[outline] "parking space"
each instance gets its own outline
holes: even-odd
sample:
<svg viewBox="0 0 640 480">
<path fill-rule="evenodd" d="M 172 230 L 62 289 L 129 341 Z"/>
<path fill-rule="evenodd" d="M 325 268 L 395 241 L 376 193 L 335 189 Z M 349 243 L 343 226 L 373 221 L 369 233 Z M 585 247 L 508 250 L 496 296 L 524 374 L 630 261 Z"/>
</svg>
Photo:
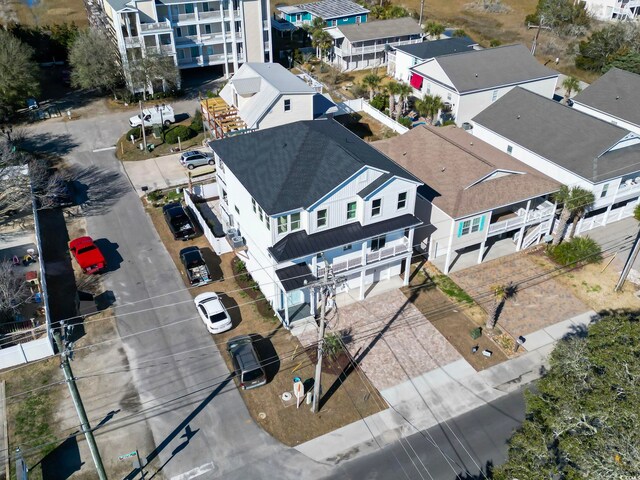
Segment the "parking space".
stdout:
<svg viewBox="0 0 640 480">
<path fill-rule="evenodd" d="M 498 319 L 498 326 L 515 337 L 528 334 L 555 324 L 590 310 L 590 308 L 580 300 L 566 287 L 556 280 L 545 262 L 536 262 L 537 254 L 518 253 L 479 265 L 451 274 L 452 279 L 488 311 L 491 307 L 494 298 L 488 293 L 493 285 L 502 284 L 512 281 L 518 285 L 518 291 L 515 298 L 507 301 Z"/>
</svg>

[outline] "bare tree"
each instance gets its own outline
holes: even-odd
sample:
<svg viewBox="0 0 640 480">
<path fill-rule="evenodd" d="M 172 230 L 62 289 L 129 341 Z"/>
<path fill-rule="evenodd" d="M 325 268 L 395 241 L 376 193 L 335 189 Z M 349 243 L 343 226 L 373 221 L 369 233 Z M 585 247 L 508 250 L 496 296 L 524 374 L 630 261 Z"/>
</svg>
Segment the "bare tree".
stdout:
<svg viewBox="0 0 640 480">
<path fill-rule="evenodd" d="M 17 272 L 11 261 L 3 259 L 0 263 L 0 320 L 11 320 L 17 309 L 29 299 L 31 292 L 25 279 L 22 271 Z"/>
</svg>

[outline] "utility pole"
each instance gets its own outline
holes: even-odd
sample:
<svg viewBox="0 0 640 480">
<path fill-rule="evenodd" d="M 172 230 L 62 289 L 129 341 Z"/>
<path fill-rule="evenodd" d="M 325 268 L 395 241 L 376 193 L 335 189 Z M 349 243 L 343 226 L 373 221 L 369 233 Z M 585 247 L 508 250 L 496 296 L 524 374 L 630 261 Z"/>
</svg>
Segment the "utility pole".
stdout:
<svg viewBox="0 0 640 480">
<path fill-rule="evenodd" d="M 61 366 L 64 372 L 65 378 L 79 418 L 81 422 L 81 428 L 85 436 L 88 445 L 100 480 L 107 480 L 107 476 L 105 471 L 97 445 L 78 390 L 73 375 L 69 362 L 69 354 L 66 348 L 63 344 L 60 335 L 59 331 L 54 331 L 53 335 L 60 352 L 61 360 Z"/>
<path fill-rule="evenodd" d="M 629 256 L 626 261 L 618 281 L 614 289 L 614 292 L 618 292 L 622 288 L 631 269 L 633 264 L 634 264 L 640 250 L 640 231 L 639 231 L 634 242 L 633 248 L 630 252 Z"/>
<path fill-rule="evenodd" d="M 419 24 L 422 29 L 423 14 L 424 4 L 424 0 L 421 0 L 420 5 Z"/>
<path fill-rule="evenodd" d="M 139 103 L 140 113 L 141 124 L 141 128 L 143 143 L 144 150 L 148 149 L 147 148 L 146 137 L 145 131 L 144 116 L 142 105 L 142 101 L 140 99 Z"/>
</svg>

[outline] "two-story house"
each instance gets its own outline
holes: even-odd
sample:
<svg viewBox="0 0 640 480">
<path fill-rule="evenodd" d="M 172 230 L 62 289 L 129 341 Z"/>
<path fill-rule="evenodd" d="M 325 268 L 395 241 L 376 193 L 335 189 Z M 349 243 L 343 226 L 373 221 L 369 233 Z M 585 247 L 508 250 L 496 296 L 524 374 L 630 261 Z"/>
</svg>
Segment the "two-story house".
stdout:
<svg viewBox="0 0 640 480">
<path fill-rule="evenodd" d="M 404 282 L 408 284 L 414 229 L 423 223 L 414 215 L 417 188 L 420 181 L 334 120 L 321 119 L 312 121 L 303 121 L 210 142 L 209 146 L 215 154 L 217 180 L 220 192 L 221 221 L 226 228 L 235 228 L 246 244 L 246 250 L 238 254 L 287 329 L 296 321 L 315 315 L 319 292 L 312 292 L 305 282 L 322 276 L 329 266 L 335 274 L 344 277 L 344 288 L 355 288 L 363 299 L 367 286 L 405 273 Z"/>
<path fill-rule="evenodd" d="M 573 98 L 573 108 L 623 128 L 640 135 L 640 75 L 616 68 L 613 68 Z"/>
<path fill-rule="evenodd" d="M 461 126 L 512 89 L 517 86 L 533 91 L 548 98 L 553 98 L 559 73 L 541 65 L 524 45 L 513 45 L 441 56 L 430 59 L 411 68 L 410 83 L 414 89 L 414 95 L 419 98 L 429 95 L 439 95 L 445 105 L 445 111 L 453 116 L 457 125 Z"/>
<path fill-rule="evenodd" d="M 119 50 L 125 75 L 128 76 L 130 58 L 142 58 L 150 53 L 171 56 L 179 69 L 213 66 L 220 66 L 221 72 L 227 77 L 237 70 L 243 62 L 272 62 L 270 15 L 270 0 L 223 0 L 201 1 L 169 0 L 158 1 L 150 0 L 101 0 L 102 19 Z"/>
<path fill-rule="evenodd" d="M 410 44 L 394 46 L 388 53 L 387 73 L 402 82 L 409 82 L 411 75 L 410 69 L 415 66 L 432 58 L 458 53 L 466 52 L 479 48 L 477 43 L 470 38 L 466 37 L 449 37 L 441 39 Z"/>
<path fill-rule="evenodd" d="M 422 41 L 423 34 L 422 29 L 416 21 L 409 17 L 400 18 L 357 24 L 344 25 L 325 29 L 334 39 L 333 49 L 329 52 L 329 61 L 342 70 L 356 70 L 386 65 L 389 52 L 393 46 L 418 43 Z"/>
<path fill-rule="evenodd" d="M 447 274 L 452 266 L 465 267 L 481 262 L 485 259 L 513 253 L 540 241 L 551 229 L 556 208 L 549 195 L 558 190 L 561 184 L 503 152 L 498 150 L 461 129 L 453 127 L 433 127 L 422 125 L 394 138 L 374 142 L 373 146 L 391 158 L 423 182 L 417 191 L 416 215 L 426 223 L 415 231 L 414 246 Z"/>
<path fill-rule="evenodd" d="M 640 16 L 640 0 L 583 0 L 585 7 L 589 12 L 592 15 L 599 20 L 632 20 L 639 16 Z"/>
<path fill-rule="evenodd" d="M 640 196 L 640 136 L 620 127 L 521 88 L 515 88 L 474 118 L 471 132 L 477 137 L 506 152 L 528 165 L 568 186 L 578 186 L 593 192 L 596 200 L 592 205 L 585 205 L 587 213 L 576 229 L 578 233 L 631 216 Z"/>
<path fill-rule="evenodd" d="M 305 3 L 289 6 L 276 6 L 281 18 L 297 26 L 301 26 L 306 24 L 310 24 L 317 18 L 324 20 L 328 27 L 347 24 L 357 24 L 367 22 L 369 10 L 350 0 L 321 0 L 315 2 Z"/>
<path fill-rule="evenodd" d="M 302 120 L 311 120 L 320 116 L 336 106 L 304 81 L 277 63 L 245 63 L 233 76 L 221 90 L 218 98 L 205 99 L 200 102 L 205 124 L 215 138 L 222 138 L 230 134 L 274 127 Z"/>
</svg>

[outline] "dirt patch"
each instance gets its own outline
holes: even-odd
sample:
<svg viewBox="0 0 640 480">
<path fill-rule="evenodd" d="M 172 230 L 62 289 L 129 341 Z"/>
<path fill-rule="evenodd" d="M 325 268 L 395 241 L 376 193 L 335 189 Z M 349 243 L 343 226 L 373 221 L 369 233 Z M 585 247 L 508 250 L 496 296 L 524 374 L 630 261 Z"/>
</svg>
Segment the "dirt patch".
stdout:
<svg viewBox="0 0 640 480">
<path fill-rule="evenodd" d="M 74 23 L 80 27 L 88 26 L 88 22 L 86 10 L 82 0 L 41 0 L 38 2 L 34 2 L 34 6 L 30 8 L 27 3 L 19 0 L 1 0 L 8 10 L 14 12 L 19 23 L 27 25 L 40 26 L 67 23 Z"/>
<path fill-rule="evenodd" d="M 398 135 L 395 131 L 387 127 L 369 115 L 363 112 L 353 114 L 341 115 L 334 118 L 336 120 L 359 137 L 368 142 L 373 142 L 381 139 L 390 138 Z"/>
<path fill-rule="evenodd" d="M 282 401 L 282 393 L 293 391 L 293 378 L 297 376 L 306 381 L 314 376 L 314 366 L 309 356 L 298 340 L 289 333 L 272 313 L 265 317 L 259 310 L 251 294 L 252 288 L 245 289 L 236 279 L 232 264 L 235 257 L 232 253 L 219 257 L 222 279 L 206 286 L 189 289 L 194 296 L 205 291 L 225 292 L 221 297 L 232 318 L 234 326 L 232 330 L 215 336 L 215 342 L 222 346 L 231 337 L 244 334 L 255 334 L 258 340 L 256 346 L 266 365 L 268 384 L 256 389 L 240 392 L 254 421 L 275 438 L 286 445 L 292 446 L 300 444 L 385 409 L 386 404 L 361 371 L 342 375 L 332 372 L 323 373 L 322 382 L 324 394 L 322 408 L 318 414 L 313 414 L 305 403 L 296 409 L 295 401 Z M 184 242 L 175 242 L 166 225 L 160 209 L 147 206 L 147 210 L 165 246 L 171 255 L 178 269 L 184 275 L 178 256 L 179 249 L 192 245 L 209 248 L 207 241 L 203 236 Z M 221 352 L 231 372 L 232 368 L 227 352 Z"/>
<path fill-rule="evenodd" d="M 410 282 L 409 287 L 404 288 L 403 292 L 457 351 L 475 370 L 482 370 L 507 360 L 507 356 L 493 339 L 493 335 L 488 332 L 475 339 L 470 335 L 473 329 L 483 326 L 486 315 L 477 305 L 473 304 L 453 302 L 439 290 L 433 280 L 422 271 L 419 271 Z M 492 352 L 490 358 L 481 354 L 485 349 Z M 479 347 L 474 354 L 472 350 L 475 347 Z"/>
</svg>

